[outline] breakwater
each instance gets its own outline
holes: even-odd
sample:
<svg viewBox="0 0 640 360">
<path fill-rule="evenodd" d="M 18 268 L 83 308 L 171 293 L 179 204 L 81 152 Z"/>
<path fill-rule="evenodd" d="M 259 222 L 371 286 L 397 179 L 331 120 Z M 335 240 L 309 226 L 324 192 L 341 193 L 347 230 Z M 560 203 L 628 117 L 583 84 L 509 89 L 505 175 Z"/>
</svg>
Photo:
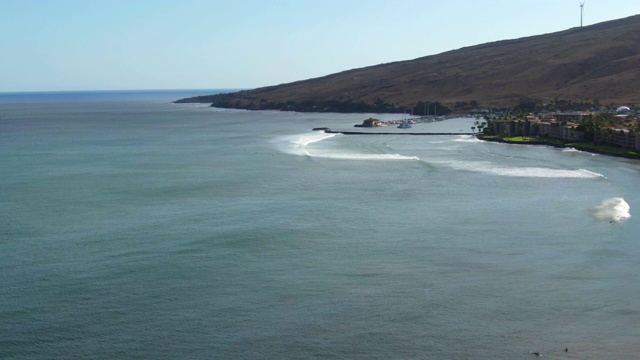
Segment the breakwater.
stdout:
<svg viewBox="0 0 640 360">
<path fill-rule="evenodd" d="M 400 132 L 402 131 L 394 132 L 376 132 L 354 131 L 342 131 L 332 130 L 328 128 L 314 128 L 313 130 L 319 131 L 323 131 L 326 133 L 338 134 L 351 135 L 412 135 L 423 136 L 428 135 L 432 136 L 453 135 L 476 135 L 476 133 L 458 132 L 439 133 L 427 132 Z"/>
</svg>

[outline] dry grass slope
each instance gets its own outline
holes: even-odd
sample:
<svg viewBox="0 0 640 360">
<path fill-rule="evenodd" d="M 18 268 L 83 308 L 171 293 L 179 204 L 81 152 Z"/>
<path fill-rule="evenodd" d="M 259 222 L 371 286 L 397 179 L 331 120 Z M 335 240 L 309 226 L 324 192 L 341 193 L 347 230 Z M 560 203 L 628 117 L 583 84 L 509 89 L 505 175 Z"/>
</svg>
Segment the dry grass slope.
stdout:
<svg viewBox="0 0 640 360">
<path fill-rule="evenodd" d="M 431 56 L 351 70 L 317 78 L 239 92 L 230 96 L 239 104 L 262 102 L 345 101 L 372 103 L 378 100 L 402 106 L 413 105 L 420 101 L 439 101 L 446 104 L 462 101 L 469 102 L 475 100 L 485 106 L 514 106 L 524 97 L 546 102 L 557 98 L 575 101 L 592 101 L 596 99 L 602 104 L 640 103 L 640 15 L 564 31 L 519 39 L 501 41 L 463 48 Z M 200 97 L 188 101 L 210 102 L 210 98 Z"/>
</svg>

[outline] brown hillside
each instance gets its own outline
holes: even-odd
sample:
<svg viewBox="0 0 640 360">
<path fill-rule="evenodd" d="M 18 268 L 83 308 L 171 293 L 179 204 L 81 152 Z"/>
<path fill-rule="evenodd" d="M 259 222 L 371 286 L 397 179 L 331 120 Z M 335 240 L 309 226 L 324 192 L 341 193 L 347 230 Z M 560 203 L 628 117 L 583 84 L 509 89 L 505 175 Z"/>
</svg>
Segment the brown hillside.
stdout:
<svg viewBox="0 0 640 360">
<path fill-rule="evenodd" d="M 249 102 L 324 101 L 336 100 L 372 103 L 378 99 L 387 103 L 405 106 L 413 105 L 420 101 L 439 101 L 446 104 L 475 100 L 486 106 L 514 106 L 523 96 L 545 102 L 558 98 L 577 101 L 598 99 L 601 104 L 640 103 L 640 14 L 632 17 L 554 33 L 463 48 L 431 56 L 351 70 L 318 78 L 234 93 L 233 99 L 243 106 Z M 198 97 L 185 101 L 211 102 L 211 97 Z"/>
</svg>

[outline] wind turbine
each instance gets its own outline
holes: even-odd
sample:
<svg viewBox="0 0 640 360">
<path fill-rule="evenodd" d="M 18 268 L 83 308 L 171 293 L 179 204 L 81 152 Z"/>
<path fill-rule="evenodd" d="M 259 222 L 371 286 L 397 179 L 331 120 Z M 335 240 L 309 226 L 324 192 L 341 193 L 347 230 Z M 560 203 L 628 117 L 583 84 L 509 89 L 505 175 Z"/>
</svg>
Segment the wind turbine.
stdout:
<svg viewBox="0 0 640 360">
<path fill-rule="evenodd" d="M 581 2 L 579 0 L 581 12 L 580 24 L 580 27 L 583 27 L 583 15 L 584 5 L 586 2 L 586 0 L 585 0 Z"/>
</svg>

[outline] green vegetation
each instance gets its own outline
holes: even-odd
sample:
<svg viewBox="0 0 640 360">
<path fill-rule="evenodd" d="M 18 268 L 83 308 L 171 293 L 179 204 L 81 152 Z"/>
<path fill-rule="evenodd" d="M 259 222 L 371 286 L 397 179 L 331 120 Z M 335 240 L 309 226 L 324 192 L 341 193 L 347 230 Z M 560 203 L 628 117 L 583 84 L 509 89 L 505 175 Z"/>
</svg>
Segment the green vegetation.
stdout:
<svg viewBox="0 0 640 360">
<path fill-rule="evenodd" d="M 584 151 L 603 154 L 608 155 L 628 158 L 633 159 L 640 159 L 640 153 L 636 151 L 619 147 L 607 145 L 596 145 L 591 143 L 579 142 L 572 143 L 566 143 L 566 147 L 572 147 L 579 150 Z"/>
<path fill-rule="evenodd" d="M 176 101 L 178 103 L 211 103 L 211 107 L 244 109 L 251 110 L 272 110 L 306 112 L 325 112 L 348 113 L 404 113 L 406 112 L 418 115 L 424 115 L 424 111 L 432 115 L 449 115 L 452 110 L 448 107 L 438 102 L 425 102 L 419 101 L 415 106 L 411 107 L 403 106 L 395 104 L 391 104 L 379 98 L 372 103 L 360 101 L 354 101 L 350 99 L 344 100 L 332 100 L 322 101 L 310 100 L 296 101 L 292 100 L 284 101 L 270 101 L 264 98 L 259 99 L 252 96 L 247 96 L 247 91 L 241 91 L 237 93 L 228 93 L 195 97 Z"/>
<path fill-rule="evenodd" d="M 300 111 L 404 112 L 413 107 L 413 114 L 422 115 L 426 112 L 424 103 L 435 99 L 462 112 L 469 112 L 480 105 L 495 110 L 516 108 L 524 112 L 583 110 L 597 110 L 617 104 L 640 104 L 640 68 L 637 64 L 638 35 L 640 31 L 640 14 L 630 17 L 589 26 L 535 36 L 466 47 L 429 56 L 354 69 L 319 77 L 234 93 L 226 101 L 215 104 L 221 107 L 232 107 L 237 103 L 244 108 L 267 109 L 294 109 Z M 438 114 L 446 114 L 442 106 L 438 106 Z M 198 102 L 214 103 L 203 97 Z M 308 99 L 316 100 L 316 104 L 306 104 Z M 376 99 L 384 99 L 383 104 L 375 104 Z M 434 105 L 432 101 L 429 113 L 433 114 Z"/>
<path fill-rule="evenodd" d="M 619 147 L 607 145 L 599 145 L 588 142 L 572 142 L 546 137 L 534 137 L 514 136 L 512 137 L 500 135 L 494 135 L 478 134 L 477 137 L 482 140 L 514 144 L 543 145 L 565 148 L 574 148 L 583 151 L 633 159 L 640 159 L 640 154 L 636 151 Z"/>
</svg>

